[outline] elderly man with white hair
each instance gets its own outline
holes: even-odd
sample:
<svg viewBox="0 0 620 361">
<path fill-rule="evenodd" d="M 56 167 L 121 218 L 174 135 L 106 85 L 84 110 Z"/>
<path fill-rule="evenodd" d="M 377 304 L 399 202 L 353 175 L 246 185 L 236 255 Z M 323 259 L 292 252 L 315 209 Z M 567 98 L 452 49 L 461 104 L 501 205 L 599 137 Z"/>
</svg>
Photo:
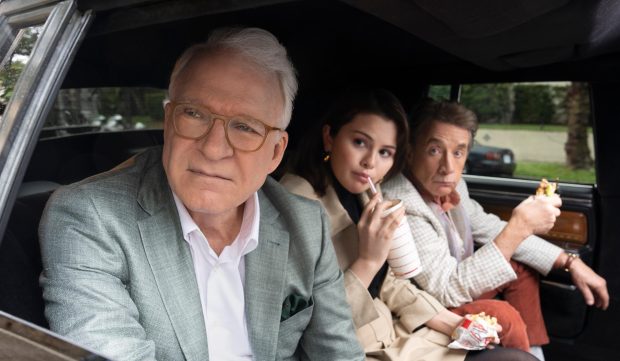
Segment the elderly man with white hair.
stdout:
<svg viewBox="0 0 620 361">
<path fill-rule="evenodd" d="M 165 102 L 164 147 L 148 150 L 115 169 L 58 190 L 48 203 L 40 229 L 44 269 L 41 279 L 50 329 L 116 360 L 271 360 L 275 359 L 356 360 L 364 357 L 355 337 L 350 310 L 345 299 L 343 281 L 330 240 L 326 217 L 319 205 L 290 194 L 268 175 L 280 164 L 289 139 L 285 129 L 290 119 L 298 81 L 285 49 L 273 35 L 261 29 L 217 29 L 206 43 L 191 47 L 178 59 L 170 79 L 169 100 Z"/>
</svg>

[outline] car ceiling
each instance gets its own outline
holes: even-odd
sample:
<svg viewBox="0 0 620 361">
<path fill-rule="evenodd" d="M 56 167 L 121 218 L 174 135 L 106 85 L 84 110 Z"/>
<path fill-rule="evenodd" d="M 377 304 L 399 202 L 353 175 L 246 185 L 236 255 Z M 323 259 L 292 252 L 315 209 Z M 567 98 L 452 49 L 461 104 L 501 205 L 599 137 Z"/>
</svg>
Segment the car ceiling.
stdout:
<svg viewBox="0 0 620 361">
<path fill-rule="evenodd" d="M 435 0 L 421 0 L 399 1 L 389 0 L 380 2 L 381 7 L 377 7 L 373 1 L 350 1 L 370 12 L 454 55 L 491 70 L 508 70 L 543 65 L 551 63 L 585 59 L 610 52 L 617 51 L 620 45 L 620 2 L 614 0 L 596 1 L 547 0 L 543 1 L 530 0 L 512 1 L 478 0 L 461 1 Z"/>
<path fill-rule="evenodd" d="M 94 10 L 96 17 L 65 81 L 65 87 L 129 85 L 143 85 L 166 87 L 168 75 L 176 57 L 189 45 L 204 40 L 214 27 L 236 25 L 262 27 L 273 32 L 286 46 L 299 73 L 302 89 L 316 89 L 358 82 L 381 85 L 395 89 L 407 87 L 417 83 L 437 83 L 548 80 L 606 80 L 620 76 L 620 2 L 613 0 L 522 0 L 518 1 L 474 0 L 465 1 L 427 0 L 260 1 L 242 0 L 213 2 L 185 0 L 170 1 L 120 0 L 105 1 L 86 0 L 77 2 L 82 10 Z"/>
</svg>

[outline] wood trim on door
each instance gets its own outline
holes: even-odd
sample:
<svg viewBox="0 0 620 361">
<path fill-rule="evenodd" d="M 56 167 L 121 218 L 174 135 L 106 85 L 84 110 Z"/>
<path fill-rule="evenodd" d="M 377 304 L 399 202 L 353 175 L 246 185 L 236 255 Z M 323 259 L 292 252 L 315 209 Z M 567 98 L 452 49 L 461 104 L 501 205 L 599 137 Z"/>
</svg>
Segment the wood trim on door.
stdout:
<svg viewBox="0 0 620 361">
<path fill-rule="evenodd" d="M 547 235 L 542 235 L 542 237 L 552 242 L 564 245 L 567 243 L 571 243 L 578 247 L 588 244 L 588 229 L 587 218 L 584 213 L 572 211 L 562 211 L 560 216 L 558 217 L 554 226 Z M 512 213 L 512 207 L 497 205 L 488 205 L 483 208 L 488 212 L 493 213 L 500 217 L 503 220 L 507 221 Z"/>
</svg>

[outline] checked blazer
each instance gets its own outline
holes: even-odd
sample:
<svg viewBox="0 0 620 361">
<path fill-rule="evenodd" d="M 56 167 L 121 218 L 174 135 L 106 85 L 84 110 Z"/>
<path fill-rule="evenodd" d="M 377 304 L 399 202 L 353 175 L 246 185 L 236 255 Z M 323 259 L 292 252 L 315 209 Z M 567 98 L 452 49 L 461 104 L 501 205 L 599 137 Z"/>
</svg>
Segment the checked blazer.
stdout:
<svg viewBox="0 0 620 361">
<path fill-rule="evenodd" d="M 417 284 L 423 289 L 435 297 L 446 307 L 457 307 L 471 301 L 484 293 L 515 279 L 516 275 L 509 263 L 497 248 L 493 241 L 506 224 L 496 216 L 485 212 L 481 205 L 469 197 L 467 186 L 464 180 L 460 181 L 456 189 L 460 197 L 460 204 L 448 212 L 461 236 L 465 240 L 465 227 L 469 223 L 474 241 L 480 246 L 473 255 L 459 262 L 450 254 L 447 236 L 439 220 L 414 186 L 405 176 L 399 174 L 383 184 L 382 189 L 386 198 L 403 199 L 406 210 L 406 216 L 414 237 L 423 268 L 422 272 L 414 277 Z M 530 236 L 524 240 L 513 255 L 513 259 L 531 267 L 540 273 L 545 275 L 549 272 L 562 249 L 536 236 Z"/>
</svg>

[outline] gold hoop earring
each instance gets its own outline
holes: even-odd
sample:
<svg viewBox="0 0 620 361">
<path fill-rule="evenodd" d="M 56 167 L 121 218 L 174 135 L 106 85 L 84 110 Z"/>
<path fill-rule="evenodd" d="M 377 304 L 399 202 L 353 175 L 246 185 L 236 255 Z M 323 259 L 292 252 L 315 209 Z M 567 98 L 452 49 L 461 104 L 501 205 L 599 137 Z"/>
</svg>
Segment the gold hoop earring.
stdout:
<svg viewBox="0 0 620 361">
<path fill-rule="evenodd" d="M 327 153 L 323 158 L 323 162 L 328 162 L 330 158 L 330 154 L 328 151 Z"/>
</svg>

